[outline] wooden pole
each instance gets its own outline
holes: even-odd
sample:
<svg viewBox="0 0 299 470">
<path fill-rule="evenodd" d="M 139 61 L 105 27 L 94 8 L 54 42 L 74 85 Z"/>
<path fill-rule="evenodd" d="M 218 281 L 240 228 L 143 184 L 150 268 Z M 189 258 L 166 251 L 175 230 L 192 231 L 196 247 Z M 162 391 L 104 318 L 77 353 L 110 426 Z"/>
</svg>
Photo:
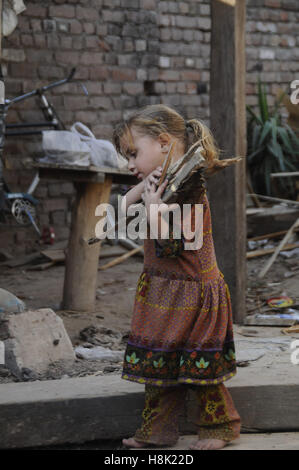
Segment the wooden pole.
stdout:
<svg viewBox="0 0 299 470">
<path fill-rule="evenodd" d="M 210 102 L 211 120 L 211 128 L 219 147 L 223 150 L 220 158 L 226 158 L 232 155 L 246 156 L 246 118 L 245 95 L 245 19 L 246 5 L 245 0 L 211 0 L 212 29 L 211 34 Z M 234 322 L 242 324 L 245 318 L 246 268 L 246 159 L 220 172 L 208 180 L 208 193 L 211 204 L 214 240 L 218 264 L 230 289 Z"/>
<path fill-rule="evenodd" d="M 66 255 L 66 266 L 63 299 L 63 308 L 75 311 L 89 311 L 95 309 L 95 300 L 98 270 L 100 247 L 101 243 L 94 244 L 92 247 L 83 241 L 89 238 L 90 234 L 94 233 L 96 224 L 100 220 L 95 215 L 95 210 L 98 204 L 109 202 L 110 193 L 112 182 L 112 177 L 106 175 L 105 183 L 75 183 L 77 191 L 72 213 L 71 233 Z"/>
<path fill-rule="evenodd" d="M 0 59 L 2 59 L 2 33 L 3 35 L 2 28 L 2 16 L 3 2 L 4 1 L 0 0 Z"/>
</svg>

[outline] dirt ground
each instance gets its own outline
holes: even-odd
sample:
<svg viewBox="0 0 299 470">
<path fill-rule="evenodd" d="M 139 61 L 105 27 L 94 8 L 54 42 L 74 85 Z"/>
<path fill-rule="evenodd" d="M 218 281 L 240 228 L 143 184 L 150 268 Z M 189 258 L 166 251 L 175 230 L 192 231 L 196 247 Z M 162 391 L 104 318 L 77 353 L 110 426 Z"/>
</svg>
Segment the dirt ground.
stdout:
<svg viewBox="0 0 299 470">
<path fill-rule="evenodd" d="M 143 263 L 142 257 L 135 256 L 122 263 L 103 271 L 98 271 L 98 280 L 96 302 L 96 307 L 94 311 L 81 313 L 61 310 L 60 305 L 62 298 L 64 274 L 64 264 L 54 266 L 44 271 L 28 271 L 28 265 L 17 268 L 12 268 L 1 266 L 0 279 L 0 286 L 11 292 L 24 301 L 28 309 L 51 308 L 61 317 L 74 347 L 79 345 L 89 347 L 97 345 L 114 350 L 124 350 L 133 309 L 135 292 L 138 278 L 142 271 Z M 280 255 L 262 280 L 258 280 L 257 275 L 269 258 L 269 255 L 248 260 L 247 297 L 246 301 L 247 315 L 258 313 L 273 313 L 266 303 L 266 299 L 278 295 L 286 295 L 292 298 L 295 305 L 299 303 L 299 270 L 299 259 L 298 255 L 287 259 Z M 121 373 L 122 362 L 89 361 L 78 357 L 72 367 L 68 369 L 57 364 L 53 364 L 45 374 L 37 376 L 33 375 L 24 376 L 22 380 L 34 380 L 57 379 L 63 377 L 85 376 L 91 374 L 101 375 L 111 373 Z M 20 380 L 5 369 L 1 368 L 0 373 L 0 383 Z M 106 263 L 111 259 L 105 259 Z"/>
</svg>

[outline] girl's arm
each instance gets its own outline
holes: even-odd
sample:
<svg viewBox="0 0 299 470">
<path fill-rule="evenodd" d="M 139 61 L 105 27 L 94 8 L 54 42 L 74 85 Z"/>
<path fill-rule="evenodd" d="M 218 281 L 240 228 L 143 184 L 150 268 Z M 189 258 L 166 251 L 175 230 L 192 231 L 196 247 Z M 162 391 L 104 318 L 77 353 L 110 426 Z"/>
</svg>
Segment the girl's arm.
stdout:
<svg viewBox="0 0 299 470">
<path fill-rule="evenodd" d="M 126 213 L 129 206 L 135 203 L 141 199 L 141 194 L 143 193 L 144 189 L 144 181 L 141 181 L 141 182 L 128 191 L 125 195 L 123 200 L 122 207 L 122 212 Z M 126 205 L 124 208 L 124 203 L 126 203 Z"/>
<path fill-rule="evenodd" d="M 163 168 L 159 167 L 156 169 L 151 173 L 142 181 L 126 193 L 122 202 L 121 209 L 123 214 L 126 214 L 129 206 L 137 202 L 142 199 L 142 195 L 145 189 L 145 185 L 148 183 L 152 184 L 153 183 L 157 183 L 158 180 L 161 175 L 162 169 Z M 126 201 L 126 206 L 124 205 L 125 203 Z"/>
</svg>

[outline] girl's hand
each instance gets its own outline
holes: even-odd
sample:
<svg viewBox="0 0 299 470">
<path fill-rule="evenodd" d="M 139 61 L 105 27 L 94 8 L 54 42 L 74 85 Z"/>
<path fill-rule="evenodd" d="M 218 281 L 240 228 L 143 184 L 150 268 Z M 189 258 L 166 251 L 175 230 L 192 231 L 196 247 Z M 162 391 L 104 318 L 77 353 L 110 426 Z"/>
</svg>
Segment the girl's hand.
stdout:
<svg viewBox="0 0 299 470">
<path fill-rule="evenodd" d="M 161 197 L 167 185 L 168 181 L 167 178 L 157 189 L 155 183 L 151 183 L 149 179 L 145 182 L 144 191 L 142 194 L 142 199 L 144 202 L 147 211 L 149 211 L 151 204 L 163 204 Z"/>
<path fill-rule="evenodd" d="M 145 185 L 148 183 L 151 184 L 157 185 L 161 176 L 162 172 L 162 167 L 158 167 L 152 172 L 143 180 Z"/>
</svg>

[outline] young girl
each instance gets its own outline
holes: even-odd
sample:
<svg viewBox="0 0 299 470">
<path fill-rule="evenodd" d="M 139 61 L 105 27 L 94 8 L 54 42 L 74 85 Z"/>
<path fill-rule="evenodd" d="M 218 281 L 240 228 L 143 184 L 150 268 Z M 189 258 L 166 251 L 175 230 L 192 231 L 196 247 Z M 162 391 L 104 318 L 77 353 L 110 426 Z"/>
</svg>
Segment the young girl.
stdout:
<svg viewBox="0 0 299 470">
<path fill-rule="evenodd" d="M 199 438 L 190 449 L 220 449 L 240 435 L 240 417 L 223 382 L 236 375 L 236 367 L 231 304 L 229 289 L 217 265 L 212 235 L 211 215 L 206 190 L 197 174 L 198 187 L 187 183 L 187 188 L 181 193 L 179 204 L 192 203 L 192 221 L 201 203 L 203 210 L 203 245 L 197 250 L 185 249 L 186 238 L 174 239 L 171 226 L 169 239 L 147 237 L 144 241 L 144 267 L 137 286 L 131 329 L 124 360 L 122 378 L 145 385 L 145 405 L 142 415 L 142 424 L 133 437 L 122 441 L 126 447 L 137 448 L 151 445 L 162 446 L 173 446 L 178 439 L 178 417 L 182 408 L 188 387 L 196 391 L 197 409 L 195 420 Z M 148 220 L 148 235 L 151 219 L 150 204 L 160 204 L 167 181 L 157 188 L 163 164 L 171 145 L 175 144 L 171 165 L 180 159 L 194 142 L 200 141 L 202 152 L 207 163 L 210 174 L 239 160 L 235 159 L 220 160 L 211 133 L 203 123 L 195 119 L 185 122 L 182 116 L 170 107 L 163 105 L 148 106 L 133 114 L 115 129 L 113 137 L 115 148 L 128 159 L 128 168 L 142 181 L 126 193 L 127 207 L 143 199 Z"/>
</svg>

